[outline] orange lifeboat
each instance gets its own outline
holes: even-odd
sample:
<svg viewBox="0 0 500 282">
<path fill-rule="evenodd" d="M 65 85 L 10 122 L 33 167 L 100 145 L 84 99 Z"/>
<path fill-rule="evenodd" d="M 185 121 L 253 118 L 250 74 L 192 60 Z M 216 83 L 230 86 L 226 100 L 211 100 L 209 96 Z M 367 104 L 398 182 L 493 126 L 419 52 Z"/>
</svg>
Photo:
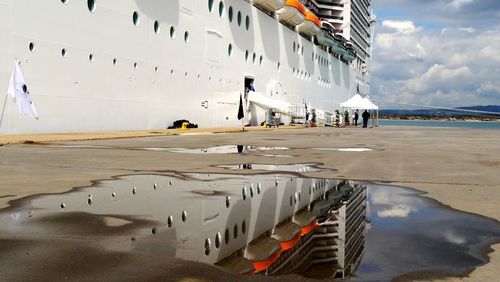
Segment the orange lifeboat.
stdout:
<svg viewBox="0 0 500 282">
<path fill-rule="evenodd" d="M 321 29 L 321 23 L 318 17 L 314 14 L 308 10 L 306 12 L 306 16 L 304 22 L 298 26 L 298 29 L 299 33 L 306 35 L 313 36 L 317 34 L 318 34 Z"/>
<path fill-rule="evenodd" d="M 277 12 L 279 16 L 279 20 L 287 24 L 294 26 L 296 26 L 304 22 L 304 21 L 306 17 L 306 8 L 297 0 L 288 0 L 285 2 L 285 6 L 281 9 L 277 11 Z"/>
<path fill-rule="evenodd" d="M 284 4 L 285 4 L 285 0 L 253 0 L 252 2 L 254 5 L 259 7 L 266 11 L 273 12 L 283 8 Z"/>
</svg>

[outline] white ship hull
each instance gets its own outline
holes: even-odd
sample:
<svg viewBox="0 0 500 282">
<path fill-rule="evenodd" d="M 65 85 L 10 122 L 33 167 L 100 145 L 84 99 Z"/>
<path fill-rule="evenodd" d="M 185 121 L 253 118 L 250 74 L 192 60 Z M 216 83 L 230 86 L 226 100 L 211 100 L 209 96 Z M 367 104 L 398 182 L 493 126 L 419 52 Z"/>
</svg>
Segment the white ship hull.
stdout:
<svg viewBox="0 0 500 282">
<path fill-rule="evenodd" d="M 318 109 L 329 112 L 340 108 L 339 104 L 354 94 L 358 88 L 367 93 L 369 86 L 368 76 L 341 61 L 247 2 L 239 0 L 226 0 L 220 17 L 219 1 L 214 1 L 212 12 L 208 9 L 208 1 L 202 0 L 153 1 L 109 0 L 96 1 L 95 12 L 90 12 L 85 1 L 70 1 L 0 0 L 0 111 L 5 106 L 0 133 L 66 132 L 124 130 L 165 128 L 177 119 L 187 119 L 201 127 L 228 127 L 241 126 L 242 122 L 237 117 L 240 95 L 244 90 L 245 77 L 251 77 L 258 92 L 270 96 L 274 84 L 278 82 L 283 86 L 270 98 L 301 106 L 306 102 Z M 40 116 L 39 121 L 19 114 L 12 98 L 5 99 L 14 60 L 21 61 L 21 68 Z M 251 123 L 255 125 L 264 121 L 264 110 L 253 105 Z M 133 22 L 134 10 L 138 13 L 138 27 Z M 170 36 L 171 27 L 175 28 L 175 37 Z M 232 22 L 228 19 L 232 6 Z M 155 31 L 155 20 L 159 28 Z"/>
</svg>

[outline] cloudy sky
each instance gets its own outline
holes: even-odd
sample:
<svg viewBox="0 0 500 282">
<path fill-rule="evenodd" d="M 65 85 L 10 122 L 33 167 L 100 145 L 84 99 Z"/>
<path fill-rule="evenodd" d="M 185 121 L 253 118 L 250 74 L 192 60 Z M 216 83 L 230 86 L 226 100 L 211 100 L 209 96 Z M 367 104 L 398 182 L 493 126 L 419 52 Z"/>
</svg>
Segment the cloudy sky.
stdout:
<svg viewBox="0 0 500 282">
<path fill-rule="evenodd" d="M 382 101 L 389 101 L 398 103 L 448 107 L 479 105 L 500 105 L 500 0 L 371 0 L 377 18 L 375 42 L 373 53 L 371 95 L 372 99 L 378 101 L 383 108 L 400 108 L 401 106 L 380 103 Z"/>
</svg>

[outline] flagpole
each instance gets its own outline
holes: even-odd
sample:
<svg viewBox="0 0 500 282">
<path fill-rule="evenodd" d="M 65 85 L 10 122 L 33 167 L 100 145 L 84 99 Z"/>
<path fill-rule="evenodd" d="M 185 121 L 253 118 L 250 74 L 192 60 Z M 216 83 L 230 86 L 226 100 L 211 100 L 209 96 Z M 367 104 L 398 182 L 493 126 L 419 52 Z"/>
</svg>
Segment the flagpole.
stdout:
<svg viewBox="0 0 500 282">
<path fill-rule="evenodd" d="M 0 117 L 0 128 L 1 128 L 3 121 L 5 109 L 6 107 L 7 99 L 9 95 L 8 92 L 5 96 L 4 102 L 3 104 L 2 113 Z"/>
</svg>

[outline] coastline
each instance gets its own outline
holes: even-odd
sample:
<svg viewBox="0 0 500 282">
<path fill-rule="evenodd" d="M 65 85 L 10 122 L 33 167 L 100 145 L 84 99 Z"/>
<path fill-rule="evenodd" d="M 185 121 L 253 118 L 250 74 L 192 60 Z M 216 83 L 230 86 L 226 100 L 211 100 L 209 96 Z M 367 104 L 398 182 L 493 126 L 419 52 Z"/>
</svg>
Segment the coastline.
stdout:
<svg viewBox="0 0 500 282">
<path fill-rule="evenodd" d="M 4 208 L 9 200 L 40 193 L 57 193 L 70 190 L 74 187 L 89 185 L 93 180 L 110 178 L 116 175 L 160 170 L 224 173 L 228 171 L 212 166 L 216 164 L 241 162 L 241 155 L 196 155 L 146 152 L 128 149 L 135 147 L 188 147 L 192 148 L 228 144 L 268 145 L 288 147 L 293 158 L 281 159 L 250 155 L 243 157 L 247 162 L 298 163 L 318 162 L 336 171 L 310 173 L 309 176 L 370 181 L 413 188 L 426 193 L 425 195 L 453 208 L 500 220 L 500 211 L 497 206 L 500 196 L 498 169 L 500 168 L 500 156 L 494 152 L 500 152 L 499 131 L 479 129 L 415 127 L 382 127 L 372 129 L 350 128 L 283 129 L 273 130 L 250 130 L 243 134 L 207 134 L 195 131 L 187 133 L 200 133 L 196 137 L 185 135 L 156 136 L 144 138 L 84 141 L 70 143 L 115 146 L 115 150 L 103 150 L 84 148 L 47 148 L 34 144 L 5 145 L 0 147 L 3 157 L 0 166 L 0 179 L 3 187 L 0 193 L 0 206 Z M 500 244 L 492 246 L 494 251 L 489 254 L 490 262 L 474 270 L 467 278 L 446 278 L 445 281 L 493 281 L 498 276 L 500 267 Z M 345 152 L 333 151 L 323 152 L 311 149 L 313 147 L 332 147 L 343 148 L 360 147 L 374 149 L 368 152 Z M 28 178 L 24 174 L 27 169 L 30 173 Z"/>
</svg>

